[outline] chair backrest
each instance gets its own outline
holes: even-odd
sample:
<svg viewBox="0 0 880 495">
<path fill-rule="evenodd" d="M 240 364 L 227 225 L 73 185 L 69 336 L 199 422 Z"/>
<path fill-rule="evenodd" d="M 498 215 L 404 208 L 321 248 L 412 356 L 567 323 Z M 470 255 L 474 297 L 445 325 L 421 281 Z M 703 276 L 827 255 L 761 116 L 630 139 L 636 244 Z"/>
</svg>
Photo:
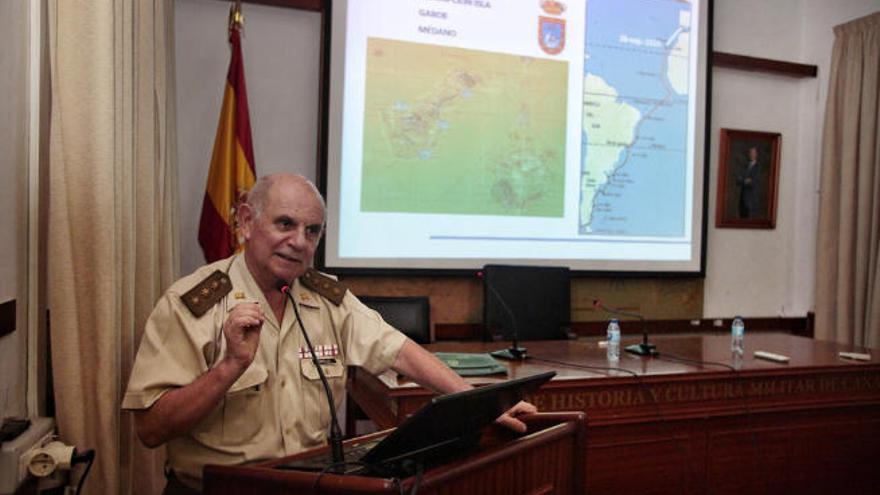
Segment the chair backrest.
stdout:
<svg viewBox="0 0 880 495">
<path fill-rule="evenodd" d="M 485 340 L 511 340 L 516 330 L 518 340 L 546 340 L 567 338 L 570 324 L 570 275 L 568 267 L 552 267 L 508 265 L 487 265 L 483 267 Z"/>
<path fill-rule="evenodd" d="M 377 311 L 387 323 L 404 333 L 415 342 L 422 344 L 431 343 L 430 328 L 430 316 L 429 301 L 427 297 L 419 296 L 403 296 L 399 297 L 393 296 L 362 296 L 358 298 L 367 306 Z"/>
</svg>

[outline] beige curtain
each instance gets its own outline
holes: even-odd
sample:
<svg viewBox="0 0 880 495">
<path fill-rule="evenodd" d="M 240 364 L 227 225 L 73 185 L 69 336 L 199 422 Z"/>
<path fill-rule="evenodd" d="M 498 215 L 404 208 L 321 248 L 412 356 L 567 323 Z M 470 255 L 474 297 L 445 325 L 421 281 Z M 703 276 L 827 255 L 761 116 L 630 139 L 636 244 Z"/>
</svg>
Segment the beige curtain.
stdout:
<svg viewBox="0 0 880 495">
<path fill-rule="evenodd" d="M 165 482 L 161 475 L 165 452 L 143 450 L 133 433 L 131 417 L 119 408 L 142 328 L 155 300 L 178 274 L 176 158 L 173 83 L 173 0 L 48 0 L 48 23 L 51 93 L 51 125 L 49 161 L 48 270 L 48 298 L 51 315 L 51 343 L 57 417 L 61 439 L 82 449 L 95 448 L 98 454 L 84 491 L 95 494 L 160 492 Z"/>
<path fill-rule="evenodd" d="M 820 207 L 817 255 L 816 304 L 816 338 L 871 347 L 880 347 L 880 119 L 880 87 L 877 82 L 880 71 L 880 12 L 836 27 L 823 141 Z"/>
</svg>

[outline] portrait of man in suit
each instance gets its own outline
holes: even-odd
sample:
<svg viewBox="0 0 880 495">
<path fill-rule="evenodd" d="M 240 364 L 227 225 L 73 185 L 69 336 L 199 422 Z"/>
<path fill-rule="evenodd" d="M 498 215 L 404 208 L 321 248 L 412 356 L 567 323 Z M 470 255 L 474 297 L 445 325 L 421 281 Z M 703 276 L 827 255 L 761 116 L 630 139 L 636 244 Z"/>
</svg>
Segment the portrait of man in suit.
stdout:
<svg viewBox="0 0 880 495">
<path fill-rule="evenodd" d="M 746 160 L 740 165 L 735 177 L 736 184 L 739 189 L 738 196 L 738 214 L 741 219 L 758 218 L 766 215 L 767 191 L 766 187 L 768 166 L 759 161 L 759 151 L 755 145 L 748 148 Z"/>
<path fill-rule="evenodd" d="M 778 158 L 779 134 L 748 131 L 738 131 L 722 129 L 722 133 L 719 169 L 718 208 L 716 215 L 716 227 L 771 228 L 775 226 L 775 198 L 778 173 Z"/>
</svg>

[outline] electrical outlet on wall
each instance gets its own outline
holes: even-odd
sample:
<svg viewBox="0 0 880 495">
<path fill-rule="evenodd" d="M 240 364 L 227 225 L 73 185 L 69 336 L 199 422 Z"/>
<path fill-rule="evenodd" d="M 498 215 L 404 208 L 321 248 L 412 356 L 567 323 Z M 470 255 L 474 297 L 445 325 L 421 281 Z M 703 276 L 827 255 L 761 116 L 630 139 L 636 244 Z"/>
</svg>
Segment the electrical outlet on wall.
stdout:
<svg viewBox="0 0 880 495">
<path fill-rule="evenodd" d="M 28 463 L 36 450 L 50 441 L 53 437 L 55 425 L 53 418 L 35 418 L 29 428 L 23 433 L 14 439 L 3 443 L 0 449 L 0 494 L 9 494 L 14 493 L 23 480 L 28 476 Z"/>
</svg>

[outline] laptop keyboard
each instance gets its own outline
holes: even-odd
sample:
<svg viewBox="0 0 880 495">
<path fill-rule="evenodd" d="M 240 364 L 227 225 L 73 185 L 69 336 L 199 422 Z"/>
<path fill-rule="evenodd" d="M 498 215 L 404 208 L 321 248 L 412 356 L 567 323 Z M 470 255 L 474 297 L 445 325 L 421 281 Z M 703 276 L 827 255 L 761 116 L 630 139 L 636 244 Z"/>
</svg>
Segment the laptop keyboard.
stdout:
<svg viewBox="0 0 880 495">
<path fill-rule="evenodd" d="M 357 471 L 364 468 L 360 461 L 365 454 L 381 441 L 380 438 L 358 444 L 345 446 L 343 456 L 345 464 L 341 468 L 344 473 L 349 473 Z M 332 452 L 328 450 L 322 454 L 305 459 L 301 459 L 285 464 L 274 466 L 278 469 L 312 471 L 322 471 L 333 465 Z M 334 468 L 332 472 L 338 472 Z"/>
</svg>

